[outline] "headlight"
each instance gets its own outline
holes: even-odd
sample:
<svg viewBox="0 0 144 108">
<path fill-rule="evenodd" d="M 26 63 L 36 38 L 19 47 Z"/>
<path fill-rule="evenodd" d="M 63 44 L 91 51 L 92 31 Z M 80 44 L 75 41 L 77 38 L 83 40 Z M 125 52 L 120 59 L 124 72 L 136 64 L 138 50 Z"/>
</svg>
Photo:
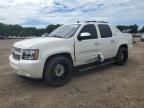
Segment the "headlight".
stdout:
<svg viewBox="0 0 144 108">
<path fill-rule="evenodd" d="M 23 49 L 22 58 L 24 60 L 37 60 L 38 59 L 39 51 L 38 49 Z"/>
</svg>

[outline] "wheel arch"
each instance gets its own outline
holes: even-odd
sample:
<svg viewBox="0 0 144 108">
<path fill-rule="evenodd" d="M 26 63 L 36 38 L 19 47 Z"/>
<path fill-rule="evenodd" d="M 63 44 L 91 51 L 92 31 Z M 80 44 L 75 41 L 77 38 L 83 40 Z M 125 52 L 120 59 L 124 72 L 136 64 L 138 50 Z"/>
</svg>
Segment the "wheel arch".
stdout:
<svg viewBox="0 0 144 108">
<path fill-rule="evenodd" d="M 64 53 L 60 53 L 54 54 L 46 58 L 43 69 L 43 74 L 44 72 L 44 70 L 47 63 L 51 58 L 59 56 L 65 57 L 69 59 L 72 63 L 73 66 L 73 59 L 71 54 L 67 52 L 62 52 Z M 43 75 L 42 76 L 43 78 Z"/>
<path fill-rule="evenodd" d="M 126 44 L 121 44 L 121 46 L 120 44 L 118 48 L 115 56 L 117 55 L 120 48 L 126 48 L 128 51 L 128 45 Z"/>
<path fill-rule="evenodd" d="M 118 65 L 124 65 L 127 62 L 127 59 L 128 59 L 128 45 L 127 44 L 123 44 L 119 46 L 117 53 L 114 59 L 115 59 L 115 64 L 118 64 Z M 124 57 L 122 57 L 122 59 L 121 59 L 121 50 L 124 51 L 123 53 L 124 54 Z M 123 59 L 123 58 L 125 58 Z M 117 60 L 118 59 L 118 60 Z"/>
<path fill-rule="evenodd" d="M 119 50 L 121 48 L 125 48 L 128 49 L 128 45 L 127 44 L 123 44 L 119 46 Z"/>
</svg>

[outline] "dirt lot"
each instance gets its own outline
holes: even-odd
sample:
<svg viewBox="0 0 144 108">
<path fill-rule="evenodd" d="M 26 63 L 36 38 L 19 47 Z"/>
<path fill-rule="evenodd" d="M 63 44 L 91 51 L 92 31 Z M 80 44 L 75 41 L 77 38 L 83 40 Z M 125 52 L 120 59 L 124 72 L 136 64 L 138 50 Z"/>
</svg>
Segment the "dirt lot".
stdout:
<svg viewBox="0 0 144 108">
<path fill-rule="evenodd" d="M 8 57 L 11 51 L 11 45 L 17 40 L 0 40 L 0 108 L 144 108 L 144 43 L 139 42 L 135 44 L 133 50 L 130 55 L 128 63 L 124 66 L 118 66 L 111 64 L 101 68 L 93 69 L 94 70 L 79 73 L 75 73 L 74 77 L 72 79 L 69 83 L 62 87 L 56 88 L 48 86 L 41 80 L 28 80 L 18 77 L 9 65 L 8 61 Z"/>
</svg>

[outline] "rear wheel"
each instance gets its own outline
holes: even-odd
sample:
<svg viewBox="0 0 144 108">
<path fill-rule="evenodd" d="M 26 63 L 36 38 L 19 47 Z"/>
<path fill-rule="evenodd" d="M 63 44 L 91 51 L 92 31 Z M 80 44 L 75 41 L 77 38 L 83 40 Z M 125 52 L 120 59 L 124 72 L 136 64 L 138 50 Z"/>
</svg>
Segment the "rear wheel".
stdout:
<svg viewBox="0 0 144 108">
<path fill-rule="evenodd" d="M 72 63 L 69 59 L 65 57 L 57 56 L 58 57 L 54 57 L 48 60 L 48 62 L 46 64 L 44 71 L 44 77 L 43 75 L 45 82 L 46 80 L 46 83 L 52 86 L 61 86 L 68 82 L 70 79 L 71 78 L 73 69 L 72 68 Z"/>
<path fill-rule="evenodd" d="M 127 48 L 121 47 L 118 51 L 118 52 L 115 58 L 115 64 L 121 65 L 125 65 L 127 63 L 128 57 L 128 52 Z"/>
</svg>

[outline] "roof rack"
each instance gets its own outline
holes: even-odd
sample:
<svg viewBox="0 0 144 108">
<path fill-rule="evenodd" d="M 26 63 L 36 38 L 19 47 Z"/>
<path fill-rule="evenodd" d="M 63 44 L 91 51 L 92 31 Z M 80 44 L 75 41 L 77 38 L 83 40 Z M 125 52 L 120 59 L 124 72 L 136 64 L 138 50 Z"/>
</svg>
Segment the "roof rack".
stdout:
<svg viewBox="0 0 144 108">
<path fill-rule="evenodd" d="M 94 22 L 103 23 L 107 23 L 109 22 L 101 21 L 84 21 L 87 23 Z"/>
</svg>

